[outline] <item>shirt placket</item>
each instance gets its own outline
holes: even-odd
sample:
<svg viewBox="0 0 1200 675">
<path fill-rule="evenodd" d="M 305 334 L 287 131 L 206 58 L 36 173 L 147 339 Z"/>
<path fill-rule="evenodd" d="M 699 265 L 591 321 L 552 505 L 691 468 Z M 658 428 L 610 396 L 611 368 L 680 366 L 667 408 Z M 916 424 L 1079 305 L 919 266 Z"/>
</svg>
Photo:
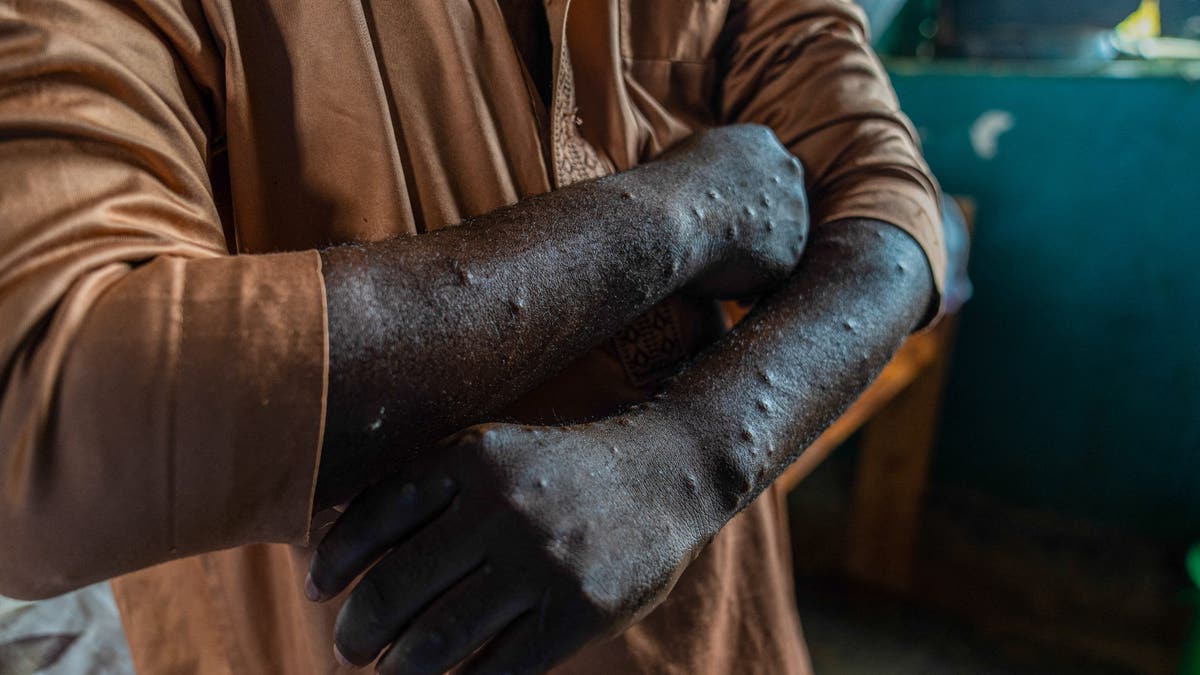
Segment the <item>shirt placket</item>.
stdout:
<svg viewBox="0 0 1200 675">
<path fill-rule="evenodd" d="M 591 144 L 584 139 L 579 132 L 580 118 L 575 96 L 574 73 L 572 68 L 566 30 L 571 0 L 544 0 L 554 54 L 552 96 L 549 114 L 550 132 L 550 156 L 552 164 L 552 177 L 555 187 L 560 188 L 578 182 L 610 174 L 612 169 Z"/>
</svg>

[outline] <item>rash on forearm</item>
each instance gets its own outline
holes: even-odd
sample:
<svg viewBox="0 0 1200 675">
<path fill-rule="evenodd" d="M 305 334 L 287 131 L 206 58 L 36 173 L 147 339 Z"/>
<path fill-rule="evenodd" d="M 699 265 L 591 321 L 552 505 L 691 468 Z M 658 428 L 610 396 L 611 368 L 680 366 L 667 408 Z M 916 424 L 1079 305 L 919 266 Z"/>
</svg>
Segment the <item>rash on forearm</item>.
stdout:
<svg viewBox="0 0 1200 675">
<path fill-rule="evenodd" d="M 325 447 L 318 482 L 317 505 L 325 506 L 350 496 L 363 486 L 363 478 L 386 470 L 409 452 L 465 426 L 479 422 L 678 288 L 699 255 L 678 245 L 688 237 L 642 236 L 634 232 L 665 233 L 689 222 L 649 206 L 650 195 L 631 192 L 637 183 L 626 175 L 538 197 L 459 226 L 425 235 L 367 245 L 339 247 L 323 252 L 330 332 L 330 385 Z"/>
<path fill-rule="evenodd" d="M 694 468 L 709 479 L 709 507 L 720 524 L 753 501 L 869 384 L 927 312 L 933 288 L 927 260 L 916 242 L 896 227 L 879 222 L 856 220 L 828 224 L 815 230 L 803 263 L 787 285 L 763 300 L 734 331 L 677 377 L 653 406 L 670 412 L 695 442 Z"/>
</svg>

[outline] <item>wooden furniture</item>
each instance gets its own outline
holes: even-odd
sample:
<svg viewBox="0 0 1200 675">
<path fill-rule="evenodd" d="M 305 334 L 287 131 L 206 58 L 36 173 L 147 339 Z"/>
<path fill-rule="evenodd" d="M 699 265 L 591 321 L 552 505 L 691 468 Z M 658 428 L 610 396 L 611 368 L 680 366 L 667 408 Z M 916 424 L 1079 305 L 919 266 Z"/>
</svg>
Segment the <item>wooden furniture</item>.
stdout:
<svg viewBox="0 0 1200 675">
<path fill-rule="evenodd" d="M 851 407 L 805 451 L 779 480 L 785 491 L 793 489 L 833 451 L 857 431 L 862 429 L 849 521 L 844 571 L 855 580 L 896 592 L 904 592 L 909 586 L 914 545 L 918 530 L 921 502 L 925 491 L 947 368 L 955 330 L 955 316 L 948 316 L 932 329 L 910 337 L 873 383 Z"/>
<path fill-rule="evenodd" d="M 908 590 L 911 579 L 913 554 L 948 368 L 957 324 L 957 315 L 947 315 L 934 327 L 910 337 L 871 385 L 849 409 L 814 442 L 778 480 L 785 496 L 855 432 L 862 430 L 850 511 L 844 572 L 856 581 L 901 594 Z M 969 200 L 957 200 L 966 220 L 968 237 L 974 228 L 974 204 Z"/>
</svg>

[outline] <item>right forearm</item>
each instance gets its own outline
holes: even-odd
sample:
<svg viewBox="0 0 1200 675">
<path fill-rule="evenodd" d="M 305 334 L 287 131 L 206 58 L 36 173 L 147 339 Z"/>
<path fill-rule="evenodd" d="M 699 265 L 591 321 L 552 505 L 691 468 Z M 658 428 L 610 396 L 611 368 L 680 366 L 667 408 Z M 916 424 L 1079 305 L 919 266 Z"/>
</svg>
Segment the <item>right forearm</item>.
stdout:
<svg viewBox="0 0 1200 675">
<path fill-rule="evenodd" d="M 695 215 L 680 206 L 691 199 L 671 192 L 682 189 L 666 167 L 649 167 L 543 195 L 431 234 L 359 246 L 343 246 L 323 252 L 330 328 L 330 378 L 326 449 L 317 502 L 342 499 L 361 486 L 363 467 L 396 457 L 495 412 L 686 283 L 703 269 L 708 252 Z"/>
<path fill-rule="evenodd" d="M 371 244 L 330 249 L 323 254 L 329 318 L 330 378 L 325 441 L 317 488 L 318 508 L 350 497 L 369 479 L 437 438 L 483 420 L 686 284 L 702 295 L 734 297 L 764 292 L 787 277 L 800 256 L 808 226 L 801 167 L 766 128 L 739 126 L 704 131 L 659 160 L 627 172 L 542 195 L 432 234 Z"/>
</svg>

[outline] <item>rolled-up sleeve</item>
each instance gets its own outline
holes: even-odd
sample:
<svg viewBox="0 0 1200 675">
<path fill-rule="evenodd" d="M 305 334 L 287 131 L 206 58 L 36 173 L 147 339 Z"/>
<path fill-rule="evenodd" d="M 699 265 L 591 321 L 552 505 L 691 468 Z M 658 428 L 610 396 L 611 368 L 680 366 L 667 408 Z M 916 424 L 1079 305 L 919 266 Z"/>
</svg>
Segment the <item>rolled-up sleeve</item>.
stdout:
<svg viewBox="0 0 1200 675">
<path fill-rule="evenodd" d="M 922 157 L 915 130 L 901 111 L 885 70 L 869 45 L 862 9 L 847 0 L 734 0 L 726 23 L 720 110 L 726 122 L 753 122 L 768 125 L 805 166 L 814 225 L 850 218 L 869 218 L 893 224 L 908 232 L 925 250 L 940 298 L 947 260 L 941 229 L 939 188 Z"/>
<path fill-rule="evenodd" d="M 40 598 L 180 556 L 254 542 L 303 542 L 307 537 L 322 425 L 326 372 L 325 306 L 319 255 L 314 251 L 255 256 L 231 255 L 209 180 L 210 142 L 219 132 L 222 64 L 197 2 L 186 0 L 0 0 L 0 543 L 0 594 Z"/>
</svg>

